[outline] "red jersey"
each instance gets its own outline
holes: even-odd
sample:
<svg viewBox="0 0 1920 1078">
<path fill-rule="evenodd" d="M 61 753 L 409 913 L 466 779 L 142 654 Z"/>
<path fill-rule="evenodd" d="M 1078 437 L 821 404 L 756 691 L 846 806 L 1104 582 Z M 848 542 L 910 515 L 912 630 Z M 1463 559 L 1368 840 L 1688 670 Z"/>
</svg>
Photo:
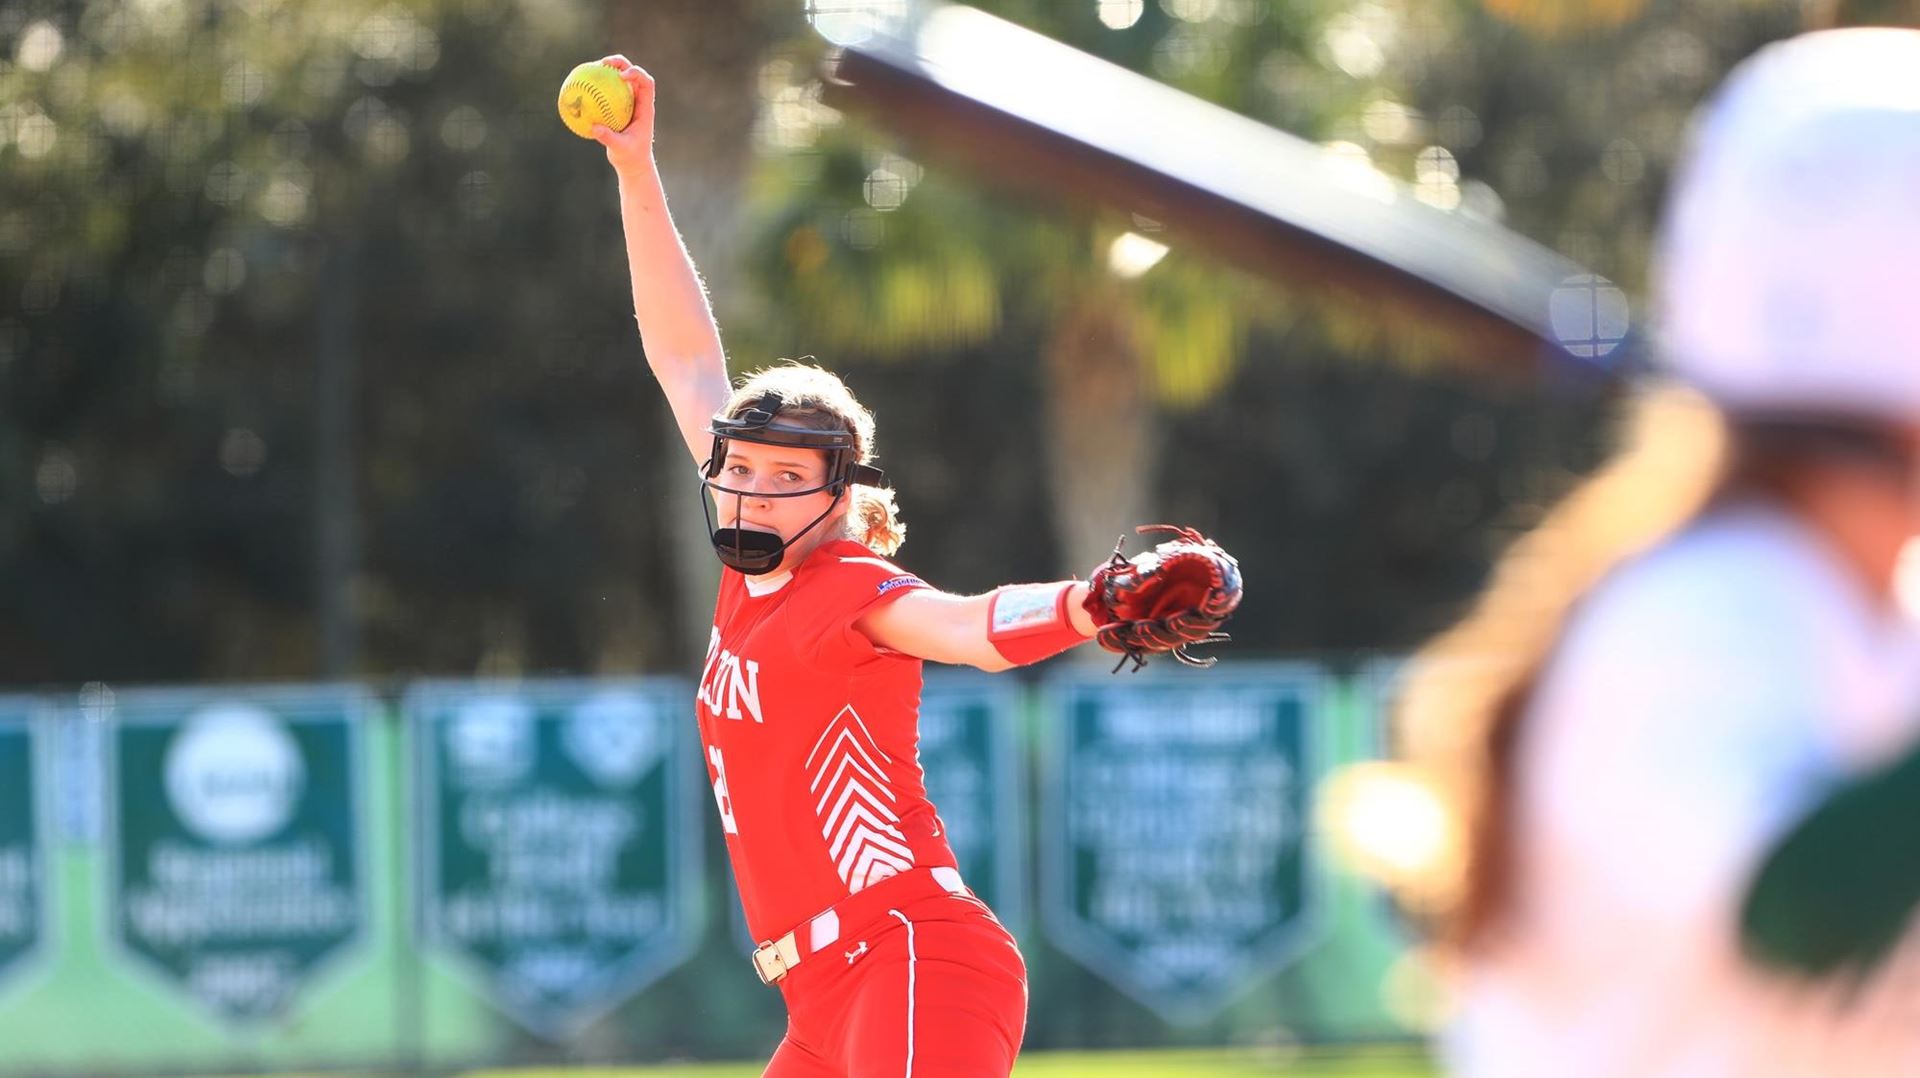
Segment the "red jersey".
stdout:
<svg viewBox="0 0 1920 1078">
<path fill-rule="evenodd" d="M 913 867 L 955 866 L 955 859 L 925 789 L 917 748 L 922 661 L 876 647 L 852 625 L 864 613 L 926 584 L 852 540 L 825 542 L 788 574 L 756 579 L 724 569 L 696 710 L 704 752 L 749 929 L 757 940 L 777 937 L 868 885 Z"/>
</svg>

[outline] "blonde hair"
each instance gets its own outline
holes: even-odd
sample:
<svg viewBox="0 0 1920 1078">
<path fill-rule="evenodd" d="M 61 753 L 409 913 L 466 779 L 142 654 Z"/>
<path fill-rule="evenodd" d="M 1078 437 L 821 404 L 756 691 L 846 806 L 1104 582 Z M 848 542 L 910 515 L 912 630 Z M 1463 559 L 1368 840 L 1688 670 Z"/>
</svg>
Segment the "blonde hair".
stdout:
<svg viewBox="0 0 1920 1078">
<path fill-rule="evenodd" d="M 810 429 L 850 432 L 854 439 L 854 459 L 859 463 L 871 463 L 874 455 L 875 423 L 871 412 L 857 400 L 843 381 L 836 375 L 822 368 L 793 361 L 787 361 L 749 373 L 739 379 L 721 413 L 731 419 L 743 415 L 768 391 L 779 393 L 783 402 L 778 412 L 779 420 Z M 848 535 L 882 556 L 892 556 L 905 540 L 906 528 L 899 518 L 894 489 L 849 483 L 847 522 Z"/>
<path fill-rule="evenodd" d="M 1623 446 L 1602 469 L 1574 490 L 1501 558 L 1481 599 L 1465 619 L 1429 644 L 1415 659 L 1395 720 L 1401 756 L 1410 769 L 1405 776 L 1421 784 L 1442 810 L 1443 832 L 1430 863 L 1392 883 L 1408 907 L 1424 918 L 1450 953 L 1458 955 L 1485 943 L 1509 900 L 1514 878 L 1515 761 L 1530 695 L 1578 602 L 1618 566 L 1689 525 L 1726 487 L 1733 462 L 1729 429 L 1718 410 L 1691 389 L 1658 385 L 1632 401 Z"/>
</svg>

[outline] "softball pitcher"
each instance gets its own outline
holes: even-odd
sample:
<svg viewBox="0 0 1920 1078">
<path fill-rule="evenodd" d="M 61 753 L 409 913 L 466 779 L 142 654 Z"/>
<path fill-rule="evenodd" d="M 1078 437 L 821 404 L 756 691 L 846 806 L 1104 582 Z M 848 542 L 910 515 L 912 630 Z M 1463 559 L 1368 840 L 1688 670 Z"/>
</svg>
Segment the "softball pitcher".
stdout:
<svg viewBox="0 0 1920 1078">
<path fill-rule="evenodd" d="M 696 709 L 706 762 L 749 928 L 763 941 L 751 959 L 760 979 L 783 992 L 789 1025 L 765 1073 L 773 1078 L 977 1078 L 1008 1075 L 1025 1031 L 1025 969 L 1014 940 L 964 884 L 924 783 L 915 748 L 923 659 L 1000 670 L 1046 658 L 1092 639 L 1138 663 L 1154 652 L 1193 662 L 1186 645 L 1212 640 L 1241 594 L 1238 567 L 1219 547 L 1188 531 L 1129 561 L 1116 554 L 1087 581 L 1013 585 L 971 598 L 940 592 L 888 560 L 904 537 L 891 492 L 873 461 L 873 419 L 836 376 L 812 366 L 774 366 L 729 386 L 718 330 L 691 261 L 673 225 L 652 155 L 653 82 L 644 72 L 617 55 L 606 59 L 634 93 L 634 119 L 622 131 L 593 127 L 617 174 L 636 313 L 648 358 L 712 500 L 703 502 L 715 553 L 725 566 Z"/>
<path fill-rule="evenodd" d="M 1920 32 L 1854 29 L 1806 35 L 1765 49 L 1736 70 L 1699 118 L 1663 222 L 1656 281 L 1666 363 L 1683 384 L 1646 393 L 1629 447 L 1507 555 L 1476 612 L 1427 651 L 1407 697 L 1403 743 L 1458 812 L 1462 870 L 1443 880 L 1441 926 L 1459 961 L 1458 1012 L 1441 1045 L 1451 1068 L 1469 1077 L 1920 1075 L 1920 970 L 1908 925 L 1920 885 L 1920 635 L 1897 590 L 1899 555 L 1920 528 Z"/>
</svg>

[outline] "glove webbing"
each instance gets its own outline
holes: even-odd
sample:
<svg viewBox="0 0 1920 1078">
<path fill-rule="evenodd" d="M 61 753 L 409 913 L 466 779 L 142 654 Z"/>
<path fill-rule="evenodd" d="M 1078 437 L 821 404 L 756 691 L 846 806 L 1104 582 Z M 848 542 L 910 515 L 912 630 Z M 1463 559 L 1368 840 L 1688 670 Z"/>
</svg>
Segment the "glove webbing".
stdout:
<svg viewBox="0 0 1920 1078">
<path fill-rule="evenodd" d="M 1120 636 L 1132 625 L 1151 623 L 1147 619 L 1116 620 L 1098 628 L 1095 635 L 1102 645 L 1123 653 L 1110 674 L 1116 674 L 1130 661 L 1134 664 L 1128 673 L 1136 673 L 1146 665 L 1146 656 L 1153 653 L 1139 646 L 1137 636 L 1116 649 L 1109 642 L 1109 636 Z M 1184 643 L 1167 650 L 1181 664 L 1197 668 L 1207 668 L 1217 664 L 1217 657 L 1194 657 L 1186 650 L 1195 643 L 1213 643 L 1231 641 L 1230 633 L 1214 631 L 1201 640 Z M 1136 532 L 1143 534 L 1154 531 L 1170 531 L 1180 538 L 1197 543 L 1206 543 L 1206 538 L 1193 528 L 1167 524 L 1141 525 Z M 1122 552 L 1127 538 L 1124 532 L 1119 538 L 1107 564 L 1107 568 L 1121 568 L 1131 565 Z"/>
</svg>

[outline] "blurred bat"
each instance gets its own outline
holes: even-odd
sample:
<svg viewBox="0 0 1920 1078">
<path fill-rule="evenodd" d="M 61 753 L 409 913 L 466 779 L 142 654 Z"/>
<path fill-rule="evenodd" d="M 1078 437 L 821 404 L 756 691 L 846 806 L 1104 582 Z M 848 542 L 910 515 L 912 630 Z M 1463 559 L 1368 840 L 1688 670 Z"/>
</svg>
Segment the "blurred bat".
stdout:
<svg viewBox="0 0 1920 1078">
<path fill-rule="evenodd" d="M 1617 372 L 1627 320 L 1624 295 L 1583 267 L 1497 224 L 1428 206 L 1405 184 L 1307 142 L 992 16 L 964 6 L 898 6 L 895 17 L 861 15 L 880 5 L 867 4 L 846 15 L 816 14 L 816 26 L 836 47 L 828 61 L 825 101 L 907 138 L 920 153 L 1026 191 L 1128 211 L 1158 222 L 1210 252 L 1290 286 L 1325 287 L 1392 308 L 1451 338 L 1455 351 L 1503 366 L 1541 364 L 1609 377 Z"/>
</svg>

